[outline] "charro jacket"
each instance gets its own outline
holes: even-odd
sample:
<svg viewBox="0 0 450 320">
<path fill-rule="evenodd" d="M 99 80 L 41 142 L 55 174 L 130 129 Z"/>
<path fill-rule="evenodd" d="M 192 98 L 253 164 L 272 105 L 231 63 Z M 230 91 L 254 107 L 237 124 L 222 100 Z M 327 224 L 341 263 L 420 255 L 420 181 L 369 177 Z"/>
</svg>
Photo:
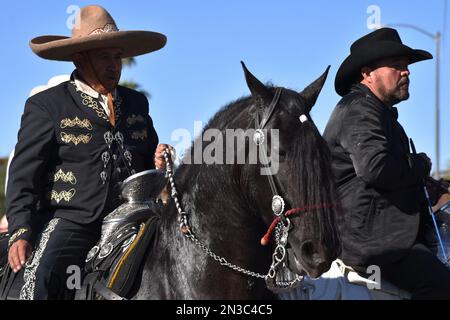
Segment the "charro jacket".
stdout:
<svg viewBox="0 0 450 320">
<path fill-rule="evenodd" d="M 148 111 L 148 101 L 144 95 L 128 88 L 118 86 L 115 104 L 116 126 L 111 125 L 105 112 L 98 100 L 78 90 L 73 81 L 68 81 L 29 98 L 26 103 L 14 156 L 10 168 L 6 199 L 6 207 L 12 243 L 18 239 L 34 240 L 38 226 L 35 222 L 41 214 L 52 217 L 60 217 L 82 224 L 87 224 L 102 218 L 120 203 L 119 195 L 120 183 L 132 173 L 154 168 L 153 157 L 158 142 L 158 138 Z"/>
<path fill-rule="evenodd" d="M 324 131 L 324 137 L 330 147 L 332 155 L 332 166 L 336 181 L 337 189 L 343 210 L 339 220 L 342 240 L 342 258 L 345 263 L 355 266 L 362 266 L 373 264 L 391 263 L 397 259 L 418 240 L 420 220 L 425 208 L 420 186 L 422 179 L 430 173 L 425 159 L 418 155 L 410 153 L 408 138 L 398 121 L 396 108 L 385 106 L 364 84 L 353 85 L 351 92 L 342 98 L 335 108 Z"/>
</svg>

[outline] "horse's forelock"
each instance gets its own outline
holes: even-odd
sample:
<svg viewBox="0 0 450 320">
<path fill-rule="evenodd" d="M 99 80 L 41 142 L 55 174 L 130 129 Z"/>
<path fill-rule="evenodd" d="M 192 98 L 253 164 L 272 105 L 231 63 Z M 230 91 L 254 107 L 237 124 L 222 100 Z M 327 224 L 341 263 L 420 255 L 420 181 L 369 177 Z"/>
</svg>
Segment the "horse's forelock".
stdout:
<svg viewBox="0 0 450 320">
<path fill-rule="evenodd" d="M 290 186 L 289 195 L 291 205 L 295 207 L 306 208 L 321 208 L 319 209 L 307 210 L 306 214 L 300 213 L 300 219 L 304 219 L 304 224 L 307 228 L 308 233 L 315 234 L 320 241 L 331 244 L 339 241 L 333 237 L 338 235 L 331 231 L 335 229 L 334 213 L 336 209 L 336 201 L 331 168 L 331 157 L 329 149 L 313 122 L 309 121 L 302 123 L 298 122 L 299 129 L 293 134 L 288 135 L 290 142 L 283 142 L 289 145 L 285 166 L 289 169 L 289 173 L 286 177 L 287 185 Z"/>
</svg>

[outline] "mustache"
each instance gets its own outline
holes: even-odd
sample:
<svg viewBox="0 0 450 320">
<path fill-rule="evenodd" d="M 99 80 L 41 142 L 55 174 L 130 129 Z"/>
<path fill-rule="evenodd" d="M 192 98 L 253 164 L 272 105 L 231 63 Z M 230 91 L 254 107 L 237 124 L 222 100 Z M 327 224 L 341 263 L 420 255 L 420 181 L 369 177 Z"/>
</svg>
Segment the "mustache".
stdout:
<svg viewBox="0 0 450 320">
<path fill-rule="evenodd" d="M 409 85 L 410 81 L 409 82 L 409 78 L 405 78 L 401 80 L 400 79 L 399 86 L 405 85 Z"/>
</svg>

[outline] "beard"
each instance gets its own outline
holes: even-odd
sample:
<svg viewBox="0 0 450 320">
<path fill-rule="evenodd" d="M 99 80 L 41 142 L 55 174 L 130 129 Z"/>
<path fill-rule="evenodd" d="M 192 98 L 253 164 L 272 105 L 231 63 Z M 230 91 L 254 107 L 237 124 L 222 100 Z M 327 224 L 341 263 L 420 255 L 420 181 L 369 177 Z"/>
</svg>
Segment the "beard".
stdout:
<svg viewBox="0 0 450 320">
<path fill-rule="evenodd" d="M 384 90 L 385 101 L 392 106 L 408 99 L 410 95 L 409 92 L 409 79 L 405 78 L 407 79 L 402 79 L 399 83 L 395 88 L 391 90 L 387 90 L 385 87 Z"/>
<path fill-rule="evenodd" d="M 396 90 L 391 94 L 390 98 L 392 105 L 394 105 L 402 101 L 404 101 L 408 99 L 410 94 L 409 95 L 409 90 L 408 86 L 402 86 Z"/>
</svg>

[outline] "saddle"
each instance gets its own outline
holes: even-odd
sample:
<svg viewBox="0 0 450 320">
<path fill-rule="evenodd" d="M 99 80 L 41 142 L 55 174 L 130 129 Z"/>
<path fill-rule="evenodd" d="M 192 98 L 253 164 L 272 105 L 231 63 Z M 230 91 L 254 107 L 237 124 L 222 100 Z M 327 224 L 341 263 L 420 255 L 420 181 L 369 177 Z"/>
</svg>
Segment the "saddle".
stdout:
<svg viewBox="0 0 450 320">
<path fill-rule="evenodd" d="M 131 176 L 122 183 L 121 190 L 121 197 L 126 201 L 103 219 L 102 230 L 100 239 L 87 255 L 81 288 L 76 291 L 75 300 L 82 300 L 102 299 L 111 300 L 123 300 L 132 295 L 133 291 L 142 271 L 143 262 L 151 252 L 151 245 L 156 238 L 159 219 L 163 204 L 156 200 L 167 182 L 164 172 L 157 170 L 148 170 Z M 0 234 L 0 300 L 17 299 L 20 292 L 23 268 L 19 274 L 14 274 L 8 265 L 7 256 L 7 250 L 9 238 L 9 234 Z"/>
<path fill-rule="evenodd" d="M 76 300 L 92 300 L 96 299 L 117 300 L 123 300 L 130 295 L 133 288 L 141 272 L 142 263 L 151 251 L 151 245 L 156 235 L 159 218 L 152 209 L 145 209 L 146 213 L 151 216 L 144 221 L 138 220 L 124 220 L 120 222 L 117 229 L 110 233 L 103 233 L 102 238 L 98 244 L 91 249 L 86 260 L 85 275 L 82 287 L 76 294 Z"/>
<path fill-rule="evenodd" d="M 104 218 L 100 240 L 89 252 L 86 259 L 85 275 L 81 289 L 77 291 L 75 300 L 84 300 L 103 299 L 110 300 L 123 300 L 132 295 L 140 276 L 145 259 L 151 252 L 151 244 L 155 241 L 162 204 L 155 200 L 162 190 L 166 183 L 164 173 L 158 170 L 149 170 L 131 176 L 123 182 L 121 195 L 127 201 Z"/>
</svg>

